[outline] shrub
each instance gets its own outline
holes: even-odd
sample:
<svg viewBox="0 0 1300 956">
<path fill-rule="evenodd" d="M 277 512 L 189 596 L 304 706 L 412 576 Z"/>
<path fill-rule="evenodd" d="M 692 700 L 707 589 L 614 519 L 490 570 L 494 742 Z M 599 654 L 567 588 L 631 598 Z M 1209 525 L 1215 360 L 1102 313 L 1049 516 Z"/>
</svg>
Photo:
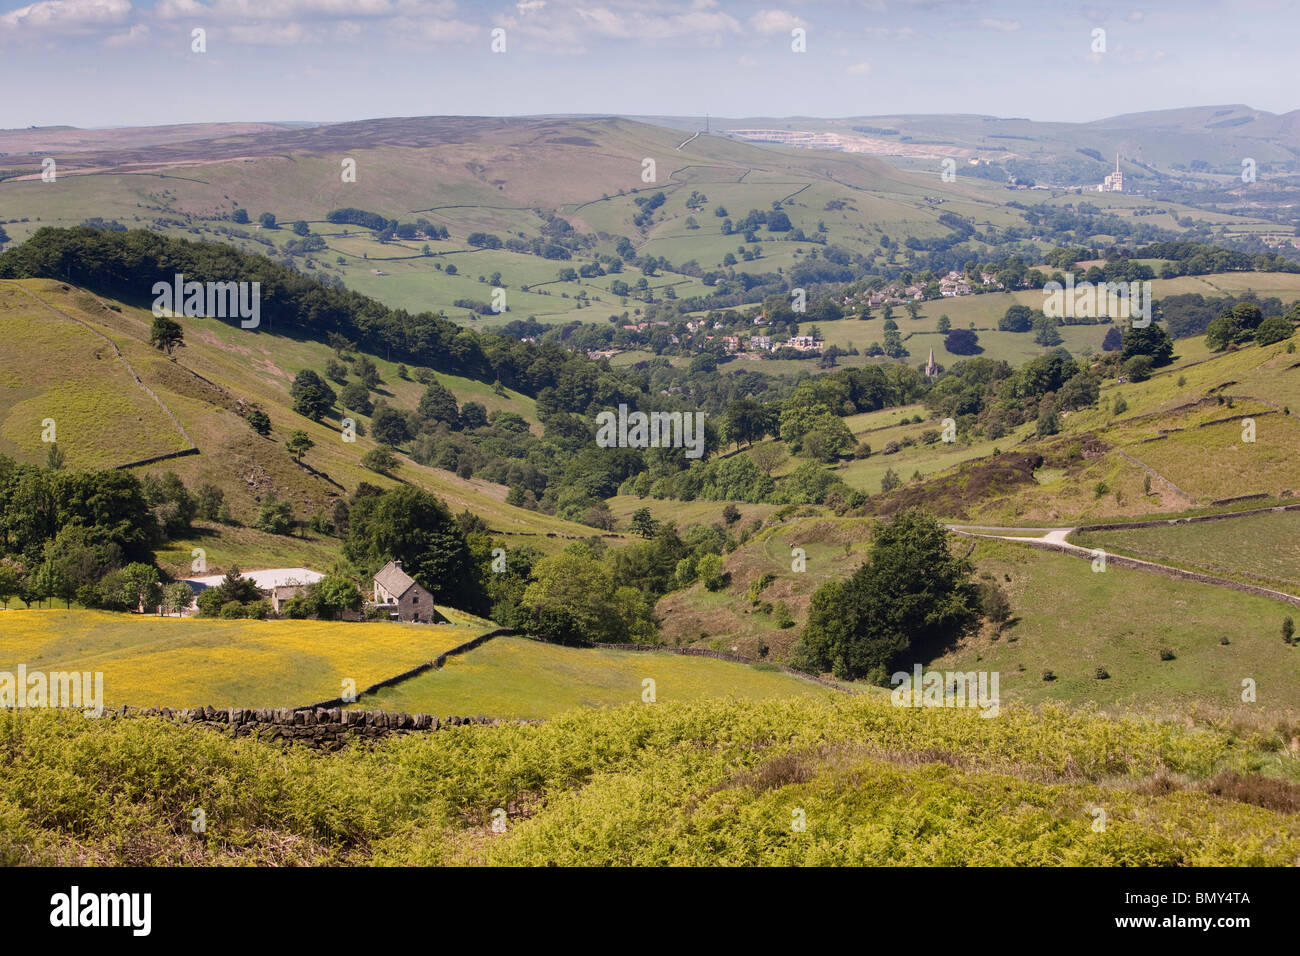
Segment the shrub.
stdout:
<svg viewBox="0 0 1300 956">
<path fill-rule="evenodd" d="M 290 503 L 278 501 L 273 494 L 269 494 L 260 511 L 256 526 L 260 530 L 273 534 L 288 535 L 293 531 L 294 521 Z"/>
<path fill-rule="evenodd" d="M 1110 675 L 1104 667 L 1098 666 L 1094 672 L 1094 679 L 1101 680 L 1108 679 Z"/>
<path fill-rule="evenodd" d="M 234 619 L 246 617 L 244 605 L 237 601 L 229 601 L 220 605 L 219 616 L 225 619 Z"/>
<path fill-rule="evenodd" d="M 1160 650 L 1159 655 L 1161 661 L 1170 661 L 1176 659 L 1176 655 L 1174 649 L 1167 647 L 1165 647 Z"/>
<path fill-rule="evenodd" d="M 1143 382 L 1150 378 L 1153 365 L 1152 357 L 1146 355 L 1135 355 L 1125 361 L 1122 367 L 1124 375 L 1132 382 Z"/>
<path fill-rule="evenodd" d="M 1043 671 L 1042 676 L 1042 680 L 1046 682 L 1051 682 L 1057 680 L 1056 676 L 1052 670 L 1048 669 Z"/>
<path fill-rule="evenodd" d="M 397 468 L 399 463 L 396 457 L 384 447 L 371 449 L 363 455 L 361 461 L 362 465 L 368 469 L 378 473 L 387 475 Z"/>
<path fill-rule="evenodd" d="M 980 608 L 982 615 L 993 624 L 1000 628 L 1011 616 L 1011 606 L 1005 593 L 996 582 L 991 580 L 977 582 Z"/>
<path fill-rule="evenodd" d="M 267 414 L 259 409 L 255 409 L 247 415 L 247 420 L 251 428 L 259 434 L 265 436 L 269 435 L 271 428 L 271 423 Z"/>
<path fill-rule="evenodd" d="M 784 601 L 778 601 L 774 607 L 773 616 L 773 620 L 777 627 L 784 629 L 792 628 L 796 623 L 789 609 Z"/>
</svg>

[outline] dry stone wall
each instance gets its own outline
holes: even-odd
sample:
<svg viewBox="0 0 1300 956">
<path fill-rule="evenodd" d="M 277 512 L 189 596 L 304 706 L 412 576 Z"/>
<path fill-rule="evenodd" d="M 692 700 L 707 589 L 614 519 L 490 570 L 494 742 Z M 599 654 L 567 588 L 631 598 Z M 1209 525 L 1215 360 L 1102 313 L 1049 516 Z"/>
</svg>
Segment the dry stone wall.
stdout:
<svg viewBox="0 0 1300 956">
<path fill-rule="evenodd" d="M 206 706 L 193 708 L 124 707 L 106 712 L 107 718 L 159 717 L 206 727 L 237 737 L 256 737 L 266 740 L 294 743 L 321 750 L 334 751 L 348 744 L 469 725 L 497 725 L 527 722 L 480 716 L 459 716 L 439 717 L 426 714 L 391 713 L 380 711 L 345 710 L 338 707 L 307 709 L 281 709 L 217 708 Z"/>
</svg>

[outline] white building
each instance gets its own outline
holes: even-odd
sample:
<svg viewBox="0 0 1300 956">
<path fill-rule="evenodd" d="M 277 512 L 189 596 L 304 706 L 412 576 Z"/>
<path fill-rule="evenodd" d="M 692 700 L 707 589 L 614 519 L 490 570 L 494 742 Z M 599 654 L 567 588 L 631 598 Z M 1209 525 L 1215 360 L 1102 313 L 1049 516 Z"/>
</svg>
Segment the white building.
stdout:
<svg viewBox="0 0 1300 956">
<path fill-rule="evenodd" d="M 325 575 L 320 572 L 300 567 L 241 571 L 241 577 L 254 583 L 256 587 L 273 597 L 274 609 L 278 614 L 280 601 L 292 596 L 297 590 L 321 580 Z M 196 596 L 207 588 L 219 586 L 225 578 L 225 574 L 216 574 L 182 579 L 194 592 Z M 196 600 L 189 606 L 197 607 Z"/>
<path fill-rule="evenodd" d="M 1102 184 L 1097 187 L 1099 192 L 1124 192 L 1124 185 L 1123 174 L 1119 166 L 1120 158 L 1117 152 L 1116 159 L 1116 166 L 1114 172 L 1105 176 Z"/>
</svg>

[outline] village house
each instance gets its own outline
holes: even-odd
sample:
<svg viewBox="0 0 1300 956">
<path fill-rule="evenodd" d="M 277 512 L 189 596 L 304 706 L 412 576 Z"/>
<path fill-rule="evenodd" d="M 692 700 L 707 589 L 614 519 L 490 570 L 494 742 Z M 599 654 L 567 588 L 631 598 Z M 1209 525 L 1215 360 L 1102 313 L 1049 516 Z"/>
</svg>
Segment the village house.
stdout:
<svg viewBox="0 0 1300 956">
<path fill-rule="evenodd" d="M 940 291 L 942 296 L 947 297 L 952 297 L 972 294 L 972 289 L 971 285 L 959 276 L 950 272 L 949 276 L 940 281 Z"/>
<path fill-rule="evenodd" d="M 764 335 L 755 335 L 750 337 L 749 342 L 749 348 L 752 350 L 772 350 L 772 341 L 770 336 Z"/>
<path fill-rule="evenodd" d="M 738 336 L 724 336 L 722 340 L 725 348 L 727 352 L 736 352 L 739 348 L 740 344 Z"/>
<path fill-rule="evenodd" d="M 388 611 L 390 618 L 417 623 L 438 623 L 446 620 L 436 608 L 430 593 L 403 571 L 401 560 L 390 560 L 373 578 L 373 599 L 377 608 Z"/>
<path fill-rule="evenodd" d="M 793 348 L 800 351 L 806 351 L 821 352 L 825 343 L 815 339 L 811 336 L 802 335 L 791 337 L 788 342 L 789 347 Z"/>
</svg>

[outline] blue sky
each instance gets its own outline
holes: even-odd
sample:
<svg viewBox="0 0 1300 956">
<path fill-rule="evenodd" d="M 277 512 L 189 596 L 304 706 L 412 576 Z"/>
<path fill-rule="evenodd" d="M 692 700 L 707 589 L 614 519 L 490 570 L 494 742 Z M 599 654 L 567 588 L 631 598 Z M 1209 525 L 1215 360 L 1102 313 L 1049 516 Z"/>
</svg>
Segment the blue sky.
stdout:
<svg viewBox="0 0 1300 956">
<path fill-rule="evenodd" d="M 1292 0 L 1096 3 L 959 0 L 517 0 L 44 0 L 32 4 L 0 0 L 0 128 L 65 124 L 85 127 L 244 120 L 333 121 L 399 115 L 581 113 L 845 116 L 870 114 L 963 112 L 1080 122 L 1126 112 L 1194 105 L 1240 103 L 1280 113 L 1300 106 L 1291 92 L 1300 4 Z M 191 52 L 191 34 L 196 27 L 206 31 L 206 53 Z M 807 52 L 791 51 L 791 30 L 805 29 Z M 505 30 L 505 53 L 492 53 L 492 30 Z M 1105 30 L 1106 52 L 1092 50 L 1095 29 Z"/>
</svg>

